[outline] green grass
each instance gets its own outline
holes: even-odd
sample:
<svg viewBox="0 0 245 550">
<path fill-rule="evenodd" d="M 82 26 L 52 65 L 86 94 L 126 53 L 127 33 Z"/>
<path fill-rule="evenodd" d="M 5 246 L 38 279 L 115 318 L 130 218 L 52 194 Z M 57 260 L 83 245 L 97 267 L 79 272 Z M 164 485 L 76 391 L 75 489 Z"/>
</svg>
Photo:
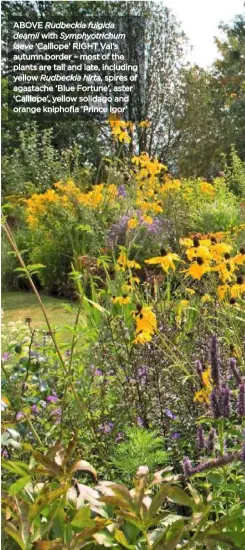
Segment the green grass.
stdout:
<svg viewBox="0 0 245 550">
<path fill-rule="evenodd" d="M 41 309 L 34 294 L 30 292 L 25 292 L 18 291 L 14 292 L 2 292 L 2 304 L 3 316 L 2 320 L 4 324 L 8 324 L 9 322 L 21 320 L 23 323 L 28 316 L 32 319 L 32 326 L 35 328 L 46 328 L 46 323 Z M 70 302 L 60 300 L 60 299 L 45 295 L 41 295 L 45 307 L 52 326 L 61 327 L 71 323 L 73 319 L 72 313 L 66 311 L 63 304 Z"/>
</svg>

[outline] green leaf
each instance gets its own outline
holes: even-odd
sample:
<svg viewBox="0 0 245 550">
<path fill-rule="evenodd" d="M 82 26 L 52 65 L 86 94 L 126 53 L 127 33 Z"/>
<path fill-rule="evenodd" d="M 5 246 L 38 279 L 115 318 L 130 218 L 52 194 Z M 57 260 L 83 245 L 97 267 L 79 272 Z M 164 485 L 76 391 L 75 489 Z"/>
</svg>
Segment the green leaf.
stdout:
<svg viewBox="0 0 245 550">
<path fill-rule="evenodd" d="M 13 496 L 19 493 L 27 484 L 31 479 L 31 476 L 27 476 L 21 478 L 12 484 L 9 488 L 9 493 L 12 497 Z"/>
<path fill-rule="evenodd" d="M 18 530 L 17 529 L 12 523 L 8 522 L 4 528 L 4 531 L 11 537 L 12 537 L 22 550 L 26 550 L 26 546 L 20 535 Z"/>
</svg>

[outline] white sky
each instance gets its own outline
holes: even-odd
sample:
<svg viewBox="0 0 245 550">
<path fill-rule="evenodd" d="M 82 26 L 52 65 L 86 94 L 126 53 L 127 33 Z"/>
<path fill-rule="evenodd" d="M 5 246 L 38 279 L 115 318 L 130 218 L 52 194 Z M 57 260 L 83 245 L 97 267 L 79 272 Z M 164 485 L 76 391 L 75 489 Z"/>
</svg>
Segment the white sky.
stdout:
<svg viewBox="0 0 245 550">
<path fill-rule="evenodd" d="M 218 28 L 220 22 L 228 23 L 233 20 L 234 16 L 245 12 L 244 0 L 164 0 L 163 2 L 167 7 L 171 8 L 178 20 L 182 23 L 182 27 L 190 42 L 193 47 L 192 52 L 188 55 L 188 59 L 192 62 L 204 67 L 210 65 L 217 56 L 217 49 L 214 43 L 214 36 L 222 36 Z"/>
</svg>

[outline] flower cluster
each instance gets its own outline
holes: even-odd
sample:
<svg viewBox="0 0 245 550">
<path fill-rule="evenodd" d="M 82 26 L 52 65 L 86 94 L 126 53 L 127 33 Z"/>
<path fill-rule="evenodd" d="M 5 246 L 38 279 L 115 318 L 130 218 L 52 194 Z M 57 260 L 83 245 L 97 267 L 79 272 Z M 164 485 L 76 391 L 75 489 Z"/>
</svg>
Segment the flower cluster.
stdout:
<svg viewBox="0 0 245 550">
<path fill-rule="evenodd" d="M 142 305 L 138 304 L 136 309 L 133 313 L 136 324 L 136 337 L 133 343 L 138 343 L 143 344 L 150 341 L 155 331 L 156 331 L 157 325 L 156 317 L 151 307 L 147 306 L 143 307 Z"/>
</svg>

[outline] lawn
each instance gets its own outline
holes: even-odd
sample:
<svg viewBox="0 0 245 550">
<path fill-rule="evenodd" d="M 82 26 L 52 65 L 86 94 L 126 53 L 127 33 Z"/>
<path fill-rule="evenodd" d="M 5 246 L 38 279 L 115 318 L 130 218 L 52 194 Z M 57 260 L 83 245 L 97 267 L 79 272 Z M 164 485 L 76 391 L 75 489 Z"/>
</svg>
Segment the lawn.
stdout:
<svg viewBox="0 0 245 550">
<path fill-rule="evenodd" d="M 10 322 L 20 320 L 24 322 L 26 318 L 31 317 L 33 327 L 38 328 L 46 328 L 46 323 L 43 314 L 35 296 L 33 293 L 29 292 L 15 291 L 17 292 L 2 292 L 2 299 L 3 323 L 6 324 Z M 70 323 L 72 314 L 65 309 L 64 304 L 70 303 L 51 296 L 42 295 L 42 299 L 52 326 L 60 327 Z"/>
</svg>

